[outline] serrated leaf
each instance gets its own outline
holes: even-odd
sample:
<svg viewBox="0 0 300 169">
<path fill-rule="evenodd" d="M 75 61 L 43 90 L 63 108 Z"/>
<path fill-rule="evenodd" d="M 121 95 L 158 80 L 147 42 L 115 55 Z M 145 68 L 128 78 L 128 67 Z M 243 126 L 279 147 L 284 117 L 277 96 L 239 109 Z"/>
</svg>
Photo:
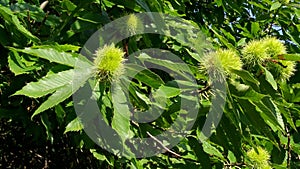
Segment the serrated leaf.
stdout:
<svg viewBox="0 0 300 169">
<path fill-rule="evenodd" d="M 80 57 L 80 55 L 73 53 L 62 52 L 54 49 L 52 48 L 47 48 L 45 49 L 41 48 L 37 49 L 31 48 L 26 48 L 22 50 L 20 49 L 11 49 L 13 50 L 17 50 L 17 51 L 25 53 L 31 55 L 41 58 L 49 60 L 49 61 L 73 67 L 80 65 L 82 67 L 87 67 L 92 66 L 92 63 L 87 60 L 86 58 Z"/>
<path fill-rule="evenodd" d="M 46 95 L 52 93 L 59 88 L 60 88 L 65 85 L 68 84 L 72 83 L 72 80 L 74 76 L 74 69 L 70 69 L 70 70 L 60 72 L 55 74 L 51 74 L 44 77 L 38 81 L 29 83 L 20 90 L 15 93 L 14 95 L 23 95 L 35 98 L 41 97 Z"/>
<path fill-rule="evenodd" d="M 20 33 L 21 33 L 31 40 L 35 42 L 39 42 L 40 41 L 39 38 L 38 38 L 32 34 L 21 24 L 19 20 L 10 9 L 6 8 L 7 7 L 0 6 L 0 14 L 4 19 L 6 21 L 15 26 Z"/>
<path fill-rule="evenodd" d="M 47 100 L 41 104 L 31 117 L 32 118 L 42 112 L 48 109 L 53 107 L 62 102 L 68 98 L 75 92 L 89 79 L 92 74 L 91 70 L 84 70 L 78 69 L 80 70 L 72 69 L 76 72 L 73 73 L 76 75 L 74 81 L 73 79 L 73 83 L 71 82 L 59 88 L 57 88 L 55 92 L 50 96 L 49 96 Z"/>
<path fill-rule="evenodd" d="M 68 124 L 65 129 L 64 134 L 71 131 L 79 131 L 83 129 L 83 126 L 79 118 L 78 117 L 76 118 L 69 123 Z"/>
<path fill-rule="evenodd" d="M 285 125 L 282 117 L 281 112 L 277 106 L 278 105 L 274 104 L 274 103 L 271 99 L 271 102 L 273 105 L 274 106 L 276 115 L 277 121 L 280 125 L 282 129 L 285 129 Z"/>
<path fill-rule="evenodd" d="M 31 118 L 32 118 L 42 112 L 46 110 L 55 106 L 68 98 L 73 94 L 72 86 L 70 85 L 66 85 L 58 89 L 50 96 L 49 97 L 46 101 L 42 103 L 39 107 L 34 113 Z"/>
<path fill-rule="evenodd" d="M 35 66 L 31 67 L 27 67 L 22 63 L 21 58 L 18 54 L 17 52 L 13 51 L 10 54 L 9 52 L 8 60 L 8 64 L 11 71 L 16 75 L 18 75 L 28 73 L 28 71 L 32 70 L 36 68 Z"/>
<path fill-rule="evenodd" d="M 297 131 L 295 123 L 294 123 L 292 115 L 290 111 L 286 111 L 285 109 L 287 109 L 283 106 L 279 105 L 278 108 L 281 113 L 285 118 L 287 122 L 293 129 Z"/>
<path fill-rule="evenodd" d="M 236 40 L 234 36 L 229 32 L 222 28 L 220 28 L 220 30 L 226 37 L 226 39 L 231 40 L 234 42 L 236 42 Z"/>
</svg>

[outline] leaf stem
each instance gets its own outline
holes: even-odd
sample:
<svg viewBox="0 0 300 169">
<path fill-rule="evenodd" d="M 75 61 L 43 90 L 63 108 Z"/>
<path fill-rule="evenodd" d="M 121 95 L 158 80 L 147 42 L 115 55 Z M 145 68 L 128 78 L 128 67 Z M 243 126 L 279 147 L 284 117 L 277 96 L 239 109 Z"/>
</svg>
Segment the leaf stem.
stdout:
<svg viewBox="0 0 300 169">
<path fill-rule="evenodd" d="M 162 142 L 152 135 L 147 131 L 148 132 L 146 132 L 148 136 L 149 136 L 159 144 L 160 144 L 160 146 L 168 152 L 176 156 L 177 157 L 182 157 L 180 155 L 166 147 Z"/>
</svg>

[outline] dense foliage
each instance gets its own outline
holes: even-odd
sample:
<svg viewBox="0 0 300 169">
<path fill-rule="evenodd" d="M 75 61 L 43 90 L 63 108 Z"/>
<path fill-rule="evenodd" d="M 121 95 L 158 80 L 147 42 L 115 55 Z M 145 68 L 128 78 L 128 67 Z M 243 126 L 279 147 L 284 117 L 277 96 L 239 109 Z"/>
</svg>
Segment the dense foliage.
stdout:
<svg viewBox="0 0 300 169">
<path fill-rule="evenodd" d="M 300 168 L 300 162 L 300 80 L 299 68 L 300 54 L 300 4 L 299 0 L 172 0 L 84 0 L 50 0 L 45 2 L 38 0 L 1 0 L 0 5 L 0 40 L 1 46 L 0 73 L 0 168 L 169 168 Z M 134 136 L 143 138 L 150 137 L 161 143 L 155 136 L 167 130 L 177 118 L 186 122 L 188 120 L 179 115 L 181 111 L 180 102 L 185 99 L 195 101 L 186 95 L 189 90 L 197 89 L 199 111 L 193 127 L 182 140 L 170 150 L 163 146 L 166 152 L 155 156 L 142 158 L 133 158 L 121 156 L 118 152 L 114 154 L 98 146 L 83 130 L 85 122 L 78 118 L 74 108 L 76 103 L 71 95 L 83 86 L 90 77 L 95 77 L 93 82 L 89 81 L 89 86 L 97 88 L 98 104 L 103 114 L 104 121 L 115 129 L 122 143 Z M 126 22 L 122 23 L 129 35 L 142 30 L 143 22 L 132 13 L 157 12 L 185 19 L 188 23 L 199 28 L 207 38 L 205 42 L 197 44 L 205 49 L 203 55 L 197 53 L 181 39 L 181 35 L 193 36 L 186 25 L 179 23 L 172 25 L 179 32 L 174 37 L 152 34 L 137 35 L 127 38 L 116 44 L 109 44 L 97 50 L 94 61 L 86 59 L 80 52 L 88 39 L 100 28 L 118 18 L 129 15 Z M 201 131 L 208 113 L 212 105 L 211 101 L 218 92 L 212 89 L 209 74 L 222 76 L 226 82 L 226 102 L 223 110 L 224 114 L 208 140 L 200 140 L 202 135 Z M 197 83 L 191 85 L 189 80 L 177 81 L 164 71 L 153 69 L 141 71 L 139 66 L 124 65 L 125 60 L 133 53 L 146 48 L 157 48 L 170 51 L 180 57 L 184 63 L 153 57 L 141 52 L 134 61 L 142 65 L 149 63 L 163 67 L 188 79 L 183 72 L 191 71 Z M 147 123 L 138 123 L 123 117 L 128 116 L 122 107 L 115 108 L 113 104 L 126 101 L 130 102 L 136 111 L 142 115 L 144 110 L 154 107 L 154 112 L 163 106 L 164 112 L 160 117 Z M 129 85 L 129 98 L 125 101 L 122 94 L 111 91 L 111 82 L 116 82 L 125 71 L 138 72 Z M 75 73 L 91 67 L 76 84 L 72 83 Z M 158 100 L 162 98 L 162 102 L 154 103 L 149 99 L 150 92 Z M 175 84 L 185 85 L 184 91 Z"/>
</svg>

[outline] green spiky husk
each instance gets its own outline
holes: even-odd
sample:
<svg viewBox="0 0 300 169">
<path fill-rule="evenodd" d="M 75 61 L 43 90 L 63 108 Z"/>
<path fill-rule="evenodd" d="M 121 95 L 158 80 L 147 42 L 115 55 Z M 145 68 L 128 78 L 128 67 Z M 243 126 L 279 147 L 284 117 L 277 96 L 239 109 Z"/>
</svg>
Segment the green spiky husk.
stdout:
<svg viewBox="0 0 300 169">
<path fill-rule="evenodd" d="M 96 56 L 94 60 L 94 64 L 96 68 L 96 70 L 97 78 L 102 81 L 105 80 L 111 81 L 113 79 L 121 75 L 123 71 L 124 53 L 120 48 L 115 47 L 114 43 L 110 45 L 105 45 L 104 47 L 97 49 L 95 56 L 96 54 Z"/>
</svg>

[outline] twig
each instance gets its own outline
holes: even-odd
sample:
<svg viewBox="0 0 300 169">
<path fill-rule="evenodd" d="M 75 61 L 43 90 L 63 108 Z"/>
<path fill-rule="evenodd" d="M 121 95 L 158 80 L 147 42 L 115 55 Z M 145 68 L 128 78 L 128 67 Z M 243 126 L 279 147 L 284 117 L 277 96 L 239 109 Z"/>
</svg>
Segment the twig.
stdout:
<svg viewBox="0 0 300 169">
<path fill-rule="evenodd" d="M 205 85 L 205 88 L 198 90 L 198 93 L 202 93 L 207 91 L 211 89 L 211 85 L 207 85 L 206 87 Z"/>
<path fill-rule="evenodd" d="M 49 13 L 49 11 L 47 11 L 46 14 L 38 28 L 36 32 L 37 33 L 40 31 L 42 26 L 45 22 L 48 17 Z"/>
<path fill-rule="evenodd" d="M 125 57 L 126 59 L 129 55 L 128 48 L 128 40 L 125 39 L 123 42 L 123 46 L 125 47 L 123 47 L 125 52 Z"/>
<path fill-rule="evenodd" d="M 287 161 L 287 168 L 290 168 L 291 156 L 291 149 L 290 142 L 291 140 L 289 130 L 287 126 L 286 128 L 288 140 L 287 145 L 288 156 Z"/>
<path fill-rule="evenodd" d="M 31 11 L 27 10 L 27 16 L 28 28 L 30 32 L 31 30 L 31 20 L 30 22 L 31 19 L 30 12 Z"/>
<path fill-rule="evenodd" d="M 243 163 L 234 163 L 224 164 L 224 166 L 229 167 L 243 166 L 246 166 L 246 164 L 242 162 Z"/>
<path fill-rule="evenodd" d="M 148 132 L 146 132 L 148 136 L 149 136 L 158 143 L 160 144 L 160 146 L 168 152 L 178 157 L 182 157 L 180 155 L 166 147 L 167 146 L 164 146 L 162 142 L 156 138 Z"/>
</svg>

